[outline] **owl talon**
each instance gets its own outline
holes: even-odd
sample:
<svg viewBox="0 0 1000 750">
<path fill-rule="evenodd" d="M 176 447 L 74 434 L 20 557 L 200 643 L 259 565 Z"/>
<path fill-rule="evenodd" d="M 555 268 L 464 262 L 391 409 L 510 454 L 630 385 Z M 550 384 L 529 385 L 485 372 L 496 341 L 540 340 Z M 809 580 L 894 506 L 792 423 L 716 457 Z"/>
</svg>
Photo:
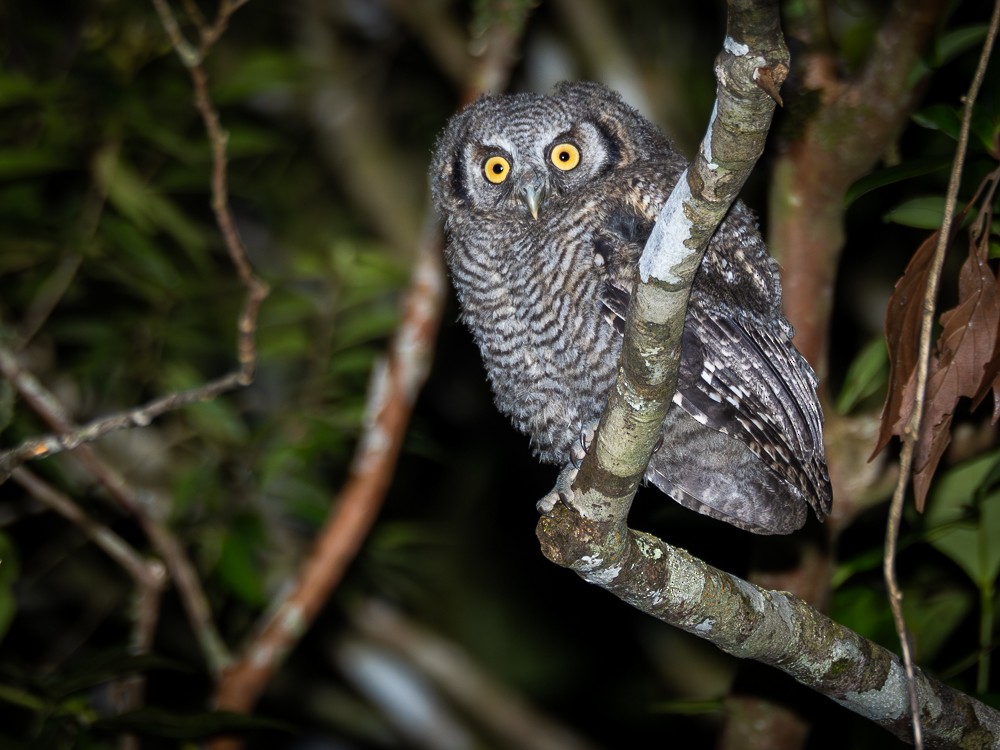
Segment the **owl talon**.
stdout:
<svg viewBox="0 0 1000 750">
<path fill-rule="evenodd" d="M 570 461 L 576 469 L 579 469 L 582 462 L 589 451 L 589 446 L 593 442 L 596 432 L 597 422 L 588 427 L 580 430 L 578 443 L 572 446 L 570 454 Z"/>
<path fill-rule="evenodd" d="M 561 471 L 554 488 L 536 503 L 536 509 L 540 514 L 550 518 L 553 516 L 556 505 L 560 503 L 574 513 L 579 513 L 573 504 L 574 493 L 571 486 L 578 473 L 578 469 L 572 465 L 568 465 Z"/>
</svg>

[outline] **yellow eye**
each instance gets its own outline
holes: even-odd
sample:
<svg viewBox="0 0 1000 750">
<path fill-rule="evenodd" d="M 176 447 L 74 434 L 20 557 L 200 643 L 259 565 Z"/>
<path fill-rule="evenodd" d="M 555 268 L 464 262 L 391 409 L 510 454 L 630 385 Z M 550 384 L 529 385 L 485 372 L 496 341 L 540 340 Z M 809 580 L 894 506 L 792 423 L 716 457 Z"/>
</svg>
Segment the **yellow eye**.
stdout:
<svg viewBox="0 0 1000 750">
<path fill-rule="evenodd" d="M 577 147 L 570 143 L 563 143 L 554 147 L 550 153 L 550 160 L 554 166 L 563 171 L 569 171 L 575 168 L 579 164 L 580 158 L 580 153 Z"/>
<path fill-rule="evenodd" d="M 506 159 L 500 156 L 492 156 L 485 162 L 484 169 L 484 173 L 487 180 L 494 184 L 499 184 L 503 182 L 508 178 L 510 170 L 510 164 Z"/>
</svg>

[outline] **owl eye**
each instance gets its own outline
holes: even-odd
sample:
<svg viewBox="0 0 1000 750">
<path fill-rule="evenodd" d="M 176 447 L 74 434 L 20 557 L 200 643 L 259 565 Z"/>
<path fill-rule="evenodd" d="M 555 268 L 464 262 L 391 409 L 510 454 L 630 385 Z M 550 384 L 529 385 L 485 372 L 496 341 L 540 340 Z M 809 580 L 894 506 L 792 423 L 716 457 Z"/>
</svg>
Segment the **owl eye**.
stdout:
<svg viewBox="0 0 1000 750">
<path fill-rule="evenodd" d="M 503 182 L 508 178 L 510 170 L 510 164 L 506 159 L 500 156 L 492 156 L 484 163 L 484 173 L 487 180 L 494 184 L 499 184 Z"/>
<path fill-rule="evenodd" d="M 550 160 L 555 167 L 563 171 L 569 171 L 575 168 L 580 162 L 580 153 L 578 148 L 574 145 L 570 143 L 562 143 L 554 147 L 550 153 Z"/>
</svg>

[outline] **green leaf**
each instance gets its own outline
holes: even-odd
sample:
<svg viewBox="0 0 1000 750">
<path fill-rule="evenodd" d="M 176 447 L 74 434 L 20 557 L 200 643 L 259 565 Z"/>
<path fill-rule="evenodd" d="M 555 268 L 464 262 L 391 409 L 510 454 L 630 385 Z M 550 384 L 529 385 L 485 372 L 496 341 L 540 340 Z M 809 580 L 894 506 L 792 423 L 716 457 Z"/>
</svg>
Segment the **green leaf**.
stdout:
<svg viewBox="0 0 1000 750">
<path fill-rule="evenodd" d="M 213 97 L 217 104 L 223 104 L 241 101 L 265 92 L 280 92 L 286 95 L 293 93 L 299 82 L 306 80 L 302 62 L 297 56 L 286 51 L 258 50 L 244 52 L 241 56 L 239 64 L 231 66 L 224 76 L 213 76 Z"/>
<path fill-rule="evenodd" d="M 257 551 L 261 546 L 261 536 L 258 528 L 245 520 L 236 524 L 229 529 L 224 538 L 216 571 L 220 579 L 230 591 L 246 603 L 256 607 L 263 606 L 267 600 L 262 582 L 259 568 L 255 561 Z"/>
<path fill-rule="evenodd" d="M 895 223 L 921 229 L 934 230 L 940 227 L 944 212 L 945 200 L 943 196 L 928 196 L 926 197 L 914 198 L 899 205 L 887 213 L 882 219 L 887 223 Z"/>
<path fill-rule="evenodd" d="M 1000 537 L 1000 489 L 990 479 L 1000 455 L 998 451 L 962 464 L 943 474 L 932 489 L 926 517 L 928 539 L 932 545 L 960 566 L 981 589 L 991 585 L 1000 571 L 1000 544 L 995 543 Z"/>
<path fill-rule="evenodd" d="M 873 190 L 920 176 L 946 170 L 952 162 L 952 157 L 933 157 L 910 160 L 901 164 L 876 171 L 857 181 L 851 185 L 845 196 L 845 205 L 849 206 L 860 197 Z"/>
<path fill-rule="evenodd" d="M 389 336 L 397 327 L 399 320 L 399 309 L 393 306 L 380 309 L 368 309 L 361 314 L 345 315 L 335 333 L 334 341 L 335 353 L 347 348 Z"/>
<path fill-rule="evenodd" d="M 971 132 L 982 146 L 984 152 L 996 158 L 997 137 L 1000 132 L 1000 119 L 991 107 L 975 106 L 973 110 L 970 125 Z M 970 151 L 974 148 L 970 143 Z"/>
<path fill-rule="evenodd" d="M 0 641 L 3 640 L 16 613 L 17 609 L 14 586 L 19 577 L 19 565 L 15 547 L 7 535 L 0 533 Z"/>
<path fill-rule="evenodd" d="M 845 415 L 860 402 L 875 393 L 886 384 L 888 376 L 888 358 L 885 339 L 879 336 L 863 348 L 850 365 L 846 375 L 845 381 L 837 400 L 837 410 Z"/>
<path fill-rule="evenodd" d="M 951 30 L 943 34 L 937 41 L 935 48 L 935 67 L 939 67 L 950 61 L 966 51 L 980 45 L 988 33 L 988 24 L 983 24 L 963 27 Z"/>
<path fill-rule="evenodd" d="M 929 594 L 927 585 L 904 594 L 904 602 L 910 602 L 905 611 L 908 624 L 913 633 L 920 661 L 926 663 L 932 660 L 943 646 L 949 644 L 957 629 L 972 611 L 975 601 L 974 591 L 968 587 L 962 587 L 936 590 Z"/>
<path fill-rule="evenodd" d="M 156 708 L 142 708 L 113 717 L 96 721 L 91 725 L 94 729 L 134 733 L 147 736 L 183 740 L 198 739 L 222 733 L 241 732 L 266 729 L 293 732 L 293 728 L 284 723 L 261 717 L 223 711 L 187 714 L 176 713 Z"/>
<path fill-rule="evenodd" d="M 960 110 L 945 104 L 935 104 L 920 110 L 912 115 L 913 121 L 922 127 L 939 130 L 957 141 L 960 132 L 962 115 Z"/>
<path fill-rule="evenodd" d="M 197 256 L 207 245 L 206 235 L 201 228 L 188 220 L 176 205 L 145 180 L 122 159 L 116 148 L 107 147 L 100 150 L 93 160 L 93 173 L 100 187 L 107 193 L 109 201 L 124 216 L 145 232 L 150 233 L 155 229 L 165 231 L 182 247 Z"/>
<path fill-rule="evenodd" d="M 67 167 L 69 163 L 65 156 L 52 150 L 40 149 L 22 149 L 0 149 L 0 179 L 17 179 L 52 172 Z"/>
<path fill-rule="evenodd" d="M 893 644 L 896 639 L 895 628 L 885 594 L 878 586 L 861 585 L 841 588 L 833 593 L 830 606 L 830 616 L 838 622 L 872 640 L 883 645 Z"/>
<path fill-rule="evenodd" d="M 233 445 L 243 445 L 248 437 L 248 430 L 237 408 L 227 394 L 222 394 L 213 400 L 200 402 L 184 407 L 182 411 L 186 419 L 201 433 L 210 439 Z M 164 390 L 171 391 L 184 390 L 199 386 L 205 382 L 194 370 L 184 364 L 176 363 L 165 370 L 163 380 Z"/>
<path fill-rule="evenodd" d="M 281 141 L 272 130 L 252 126 L 241 122 L 230 127 L 227 133 L 228 137 L 226 143 L 228 157 L 236 158 L 266 154 L 273 152 L 281 145 Z"/>
<path fill-rule="evenodd" d="M 125 648 L 117 648 L 99 652 L 75 662 L 71 668 L 45 679 L 42 684 L 44 688 L 50 695 L 62 698 L 70 696 L 92 687 L 124 676 L 146 672 L 153 669 L 168 670 L 179 672 L 190 672 L 189 668 L 183 663 L 154 654 L 132 654 Z"/>
<path fill-rule="evenodd" d="M 58 94 L 61 86 L 57 84 L 41 84 L 37 81 L 20 74 L 7 72 L 0 76 L 0 107 L 9 107 L 27 102 L 44 101 L 55 98 Z"/>
<path fill-rule="evenodd" d="M 110 241 L 111 246 L 108 250 L 114 258 L 101 264 L 101 269 L 127 287 L 137 287 L 148 297 L 165 301 L 171 299 L 178 289 L 184 289 L 186 281 L 164 249 L 133 223 L 114 215 L 107 215 L 101 219 L 101 231 L 105 238 Z"/>
<path fill-rule="evenodd" d="M 262 327 L 258 331 L 257 350 L 261 362 L 271 361 L 284 362 L 294 357 L 304 357 L 311 351 L 315 344 L 309 331 L 301 325 L 286 325 Z"/>
</svg>

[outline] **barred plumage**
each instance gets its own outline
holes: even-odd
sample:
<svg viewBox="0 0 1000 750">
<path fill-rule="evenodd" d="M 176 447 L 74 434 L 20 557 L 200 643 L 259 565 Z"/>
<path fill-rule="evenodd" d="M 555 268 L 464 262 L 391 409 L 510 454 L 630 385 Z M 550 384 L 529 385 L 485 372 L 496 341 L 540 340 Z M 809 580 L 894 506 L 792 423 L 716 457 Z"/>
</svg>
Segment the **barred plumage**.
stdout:
<svg viewBox="0 0 1000 750">
<path fill-rule="evenodd" d="M 448 237 L 446 256 L 465 321 L 480 348 L 498 406 L 531 441 L 542 461 L 566 465 L 582 431 L 597 421 L 617 372 L 624 318 L 637 275 L 638 259 L 658 212 L 686 164 L 662 134 L 612 92 L 594 83 L 561 84 L 553 96 L 523 94 L 482 98 L 453 118 L 438 143 L 431 167 L 432 193 Z M 822 418 L 815 391 L 815 375 L 791 343 L 792 330 L 780 311 L 780 280 L 748 209 L 737 203 L 713 237 L 692 289 L 683 337 L 678 389 L 664 424 L 664 442 L 651 460 L 645 477 L 685 506 L 757 533 L 788 533 L 804 524 L 808 503 L 821 518 L 829 512 L 831 497 L 822 441 Z"/>
</svg>

